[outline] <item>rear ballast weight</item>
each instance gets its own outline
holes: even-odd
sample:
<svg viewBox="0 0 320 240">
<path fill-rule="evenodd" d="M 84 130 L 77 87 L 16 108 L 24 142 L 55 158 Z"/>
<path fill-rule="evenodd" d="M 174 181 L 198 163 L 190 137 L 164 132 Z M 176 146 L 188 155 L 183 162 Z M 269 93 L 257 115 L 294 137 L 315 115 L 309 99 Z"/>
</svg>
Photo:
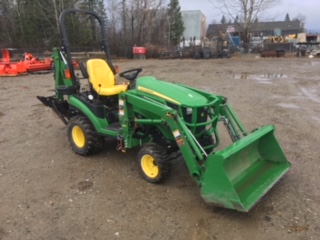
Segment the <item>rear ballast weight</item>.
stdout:
<svg viewBox="0 0 320 240">
<path fill-rule="evenodd" d="M 55 48 L 53 54 L 55 69 L 55 95 L 50 97 L 38 97 L 43 104 L 53 109 L 67 126 L 67 132 L 71 147 L 75 153 L 82 155 L 91 155 L 104 147 L 104 139 L 112 137 L 118 140 L 117 149 L 124 151 L 129 148 L 140 147 L 137 159 L 142 177 L 152 183 L 159 183 L 165 181 L 170 175 L 172 163 L 177 156 L 182 156 L 192 177 L 200 188 L 201 195 L 206 202 L 220 206 L 245 212 L 249 211 L 290 168 L 290 164 L 287 160 L 274 134 L 274 126 L 263 126 L 249 134 L 244 127 L 227 101 L 225 97 L 216 95 L 180 84 L 165 82 L 150 76 L 137 77 L 141 69 L 133 69 L 119 74 L 127 80 L 127 84 L 117 84 L 117 75 L 111 59 L 102 21 L 96 14 L 90 11 L 67 9 L 60 15 L 60 25 L 62 36 L 62 50 Z M 88 14 L 96 18 L 100 24 L 103 36 L 101 46 L 106 53 L 106 61 L 99 59 L 91 59 L 87 61 L 86 67 L 80 62 L 82 78 L 76 75 L 73 68 L 69 44 L 64 24 L 64 16 L 71 13 L 77 13 Z M 224 149 L 217 151 L 220 141 L 218 123 L 224 123 L 232 143 Z M 86 80 L 91 88 L 83 91 L 80 87 L 80 81 Z"/>
</svg>

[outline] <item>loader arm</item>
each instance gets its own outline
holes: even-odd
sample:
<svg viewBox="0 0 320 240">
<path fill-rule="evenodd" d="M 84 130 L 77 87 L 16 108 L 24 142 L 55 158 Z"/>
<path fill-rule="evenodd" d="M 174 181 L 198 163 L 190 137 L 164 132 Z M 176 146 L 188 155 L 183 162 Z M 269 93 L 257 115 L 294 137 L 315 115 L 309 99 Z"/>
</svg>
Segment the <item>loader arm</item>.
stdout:
<svg viewBox="0 0 320 240">
<path fill-rule="evenodd" d="M 170 138 L 175 139 L 184 158 L 192 177 L 198 182 L 202 173 L 201 167 L 199 161 L 203 160 L 205 152 L 200 149 L 197 142 L 179 116 L 177 111 L 167 106 L 155 101 L 150 101 L 150 99 L 138 96 L 131 92 L 126 92 L 120 96 L 120 101 L 123 101 L 123 113 L 120 113 L 120 117 L 119 117 L 123 131 L 123 134 L 125 138 L 125 142 L 129 144 L 132 140 L 133 131 L 132 126 L 137 123 L 140 124 L 151 124 L 156 125 L 160 128 L 165 127 L 170 129 Z M 154 118 L 140 120 L 134 118 L 135 106 L 143 106 L 144 109 L 148 109 L 149 115 L 153 115 Z"/>
<path fill-rule="evenodd" d="M 168 130 L 166 138 L 171 138 L 176 142 L 191 175 L 200 188 L 201 194 L 205 201 L 212 204 L 240 211 L 247 212 L 253 207 L 290 168 L 290 164 L 287 160 L 277 140 L 274 135 L 274 126 L 266 126 L 259 128 L 249 135 L 246 131 L 232 109 L 225 101 L 221 101 L 221 108 L 217 114 L 222 119 L 229 129 L 229 133 L 233 143 L 224 149 L 207 154 L 202 148 L 194 134 L 189 129 L 182 116 L 179 115 L 179 112 L 164 104 L 153 100 L 147 97 L 138 95 L 134 91 L 125 93 L 120 96 L 122 103 L 120 118 L 121 123 L 126 142 L 130 143 L 134 125 L 138 123 L 141 124 L 152 124 L 160 128 L 164 127 Z M 141 108 L 148 112 L 145 114 L 152 117 L 141 120 L 134 117 L 135 111 L 142 111 Z"/>
</svg>

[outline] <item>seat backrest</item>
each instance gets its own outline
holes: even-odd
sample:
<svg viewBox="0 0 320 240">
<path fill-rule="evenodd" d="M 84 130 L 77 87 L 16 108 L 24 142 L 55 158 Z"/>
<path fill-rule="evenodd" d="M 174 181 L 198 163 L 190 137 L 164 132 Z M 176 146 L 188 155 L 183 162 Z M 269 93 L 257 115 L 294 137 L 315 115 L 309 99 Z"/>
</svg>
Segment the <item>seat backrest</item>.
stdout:
<svg viewBox="0 0 320 240">
<path fill-rule="evenodd" d="M 87 61 L 87 71 L 89 76 L 89 80 L 93 87 L 95 91 L 99 93 L 100 88 L 104 88 L 113 87 L 115 84 L 115 77 L 112 71 L 106 61 L 102 59 L 91 59 Z"/>
</svg>

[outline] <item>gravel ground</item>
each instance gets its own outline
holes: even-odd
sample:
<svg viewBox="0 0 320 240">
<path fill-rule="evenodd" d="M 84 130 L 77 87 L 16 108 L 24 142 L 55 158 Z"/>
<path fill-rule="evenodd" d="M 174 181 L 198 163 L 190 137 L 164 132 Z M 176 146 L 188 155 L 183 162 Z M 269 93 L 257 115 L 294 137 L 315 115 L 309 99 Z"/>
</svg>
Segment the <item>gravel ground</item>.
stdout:
<svg viewBox="0 0 320 240">
<path fill-rule="evenodd" d="M 0 147 L 1 151 L 0 160 L 0 240 L 27 239 L 162 239 L 166 240 L 171 239 L 223 239 L 243 240 L 252 239 L 270 240 L 279 239 L 320 239 L 320 192 L 319 188 L 320 174 L 318 159 L 320 154 L 319 141 L 320 113 L 320 59 L 296 58 L 267 59 L 255 58 L 236 58 L 232 59 L 186 60 L 157 60 L 115 61 L 123 71 L 132 68 L 143 67 L 142 75 L 152 75 L 169 82 L 178 82 L 227 97 L 231 105 L 249 131 L 259 126 L 272 124 L 276 125 L 276 136 L 292 166 L 287 175 L 248 213 L 241 213 L 208 205 L 204 202 L 183 161 L 175 164 L 171 176 L 164 184 L 156 185 L 148 183 L 140 177 L 136 161 L 137 149 L 129 150 L 124 154 L 115 150 L 114 144 L 109 144 L 103 152 L 89 157 L 80 157 L 72 152 L 67 139 L 65 126 L 53 113 L 36 99 L 36 95 L 49 96 L 53 94 L 54 83 L 52 74 L 0 78 Z"/>
</svg>

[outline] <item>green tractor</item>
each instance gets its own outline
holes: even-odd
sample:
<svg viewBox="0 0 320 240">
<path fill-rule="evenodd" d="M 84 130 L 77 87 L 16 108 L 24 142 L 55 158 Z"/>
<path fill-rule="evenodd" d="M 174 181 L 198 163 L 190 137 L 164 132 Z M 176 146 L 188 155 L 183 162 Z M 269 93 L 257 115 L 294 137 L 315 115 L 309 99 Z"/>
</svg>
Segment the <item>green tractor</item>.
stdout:
<svg viewBox="0 0 320 240">
<path fill-rule="evenodd" d="M 60 16 L 60 24 L 62 45 L 60 49 L 55 48 L 53 53 L 55 86 L 55 95 L 48 97 L 37 97 L 41 102 L 52 109 L 66 125 L 68 137 L 73 151 L 80 155 L 90 155 L 103 148 L 106 138 L 114 137 L 118 142 L 117 149 L 122 151 L 139 146 L 138 161 L 142 175 L 148 182 L 159 183 L 165 180 L 170 174 L 172 163 L 176 157 L 180 156 L 184 159 L 191 176 L 200 188 L 201 195 L 206 202 L 231 209 L 245 212 L 249 211 L 290 168 L 290 164 L 287 160 L 274 134 L 274 126 L 263 126 L 250 133 L 246 131 L 225 97 L 216 95 L 180 84 L 162 81 L 150 76 L 137 77 L 141 69 L 133 69 L 119 74 L 127 80 L 129 84 L 116 84 L 116 71 L 111 59 L 103 22 L 95 12 L 81 10 L 67 9 Z M 86 62 L 86 66 L 80 63 L 81 79 L 75 72 L 65 26 L 65 16 L 71 14 L 90 15 L 98 20 L 103 35 L 101 46 L 106 55 L 106 60 L 100 59 L 91 59 Z M 216 150 L 220 143 L 220 138 L 218 130 L 218 123 L 224 124 L 233 143 L 221 151 Z M 84 91 L 81 86 L 80 80 L 88 81 L 90 88 Z"/>
</svg>

